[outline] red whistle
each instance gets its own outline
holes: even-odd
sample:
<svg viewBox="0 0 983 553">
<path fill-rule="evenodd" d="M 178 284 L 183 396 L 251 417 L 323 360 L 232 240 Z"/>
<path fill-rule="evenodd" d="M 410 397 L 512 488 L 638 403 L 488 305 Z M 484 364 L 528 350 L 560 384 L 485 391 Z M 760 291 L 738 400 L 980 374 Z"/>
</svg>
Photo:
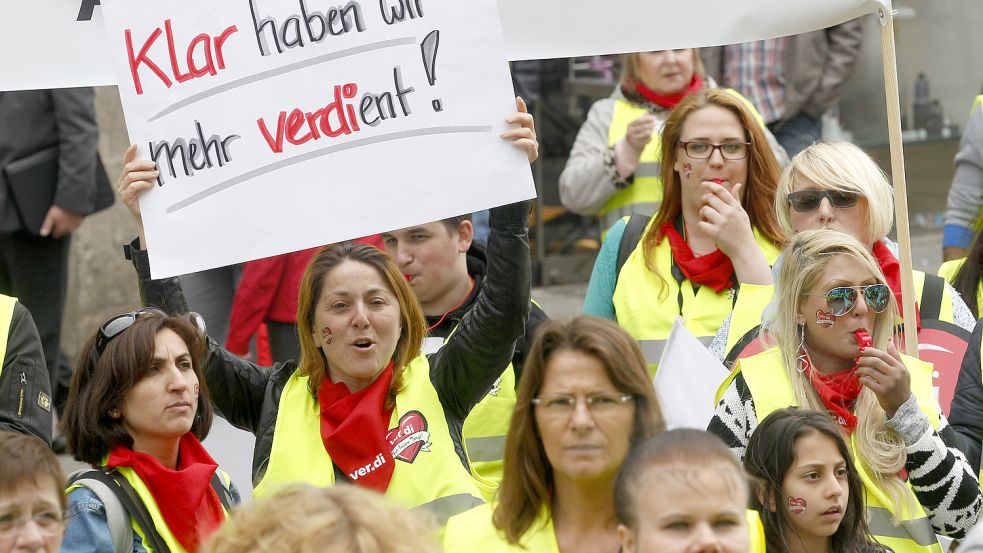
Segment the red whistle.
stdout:
<svg viewBox="0 0 983 553">
<path fill-rule="evenodd" d="M 872 347 L 872 339 L 865 329 L 859 329 L 853 332 L 858 347 L 862 353 L 866 348 Z"/>
<path fill-rule="evenodd" d="M 719 185 L 722 184 L 723 184 L 723 180 L 718 178 L 711 179 L 711 181 Z"/>
</svg>

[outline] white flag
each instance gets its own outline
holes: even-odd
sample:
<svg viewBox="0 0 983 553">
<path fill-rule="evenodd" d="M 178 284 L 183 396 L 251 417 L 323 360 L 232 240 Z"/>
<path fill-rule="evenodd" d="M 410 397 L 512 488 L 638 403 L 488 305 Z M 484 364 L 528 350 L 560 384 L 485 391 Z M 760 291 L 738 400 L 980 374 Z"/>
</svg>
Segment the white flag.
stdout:
<svg viewBox="0 0 983 553">
<path fill-rule="evenodd" d="M 683 324 L 682 319 L 677 317 L 673 325 L 660 361 L 654 382 L 656 392 L 666 424 L 669 429 L 680 428 L 692 428 L 705 430 L 711 419 L 715 406 L 715 395 L 720 385 L 730 373 L 717 359 Z"/>
</svg>

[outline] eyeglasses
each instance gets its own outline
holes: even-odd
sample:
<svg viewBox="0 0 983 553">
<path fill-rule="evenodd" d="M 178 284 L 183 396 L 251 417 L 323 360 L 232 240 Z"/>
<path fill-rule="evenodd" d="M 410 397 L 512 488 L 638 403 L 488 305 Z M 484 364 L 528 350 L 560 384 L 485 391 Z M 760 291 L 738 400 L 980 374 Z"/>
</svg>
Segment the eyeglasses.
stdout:
<svg viewBox="0 0 983 553">
<path fill-rule="evenodd" d="M 827 198 L 833 208 L 841 209 L 853 207 L 858 203 L 860 196 L 858 193 L 833 190 L 803 190 L 790 193 L 787 196 L 791 206 L 796 212 L 808 212 L 816 210 L 820 207 L 823 198 Z"/>
<path fill-rule="evenodd" d="M 64 519 L 62 513 L 55 511 L 48 511 L 31 515 L 25 514 L 16 517 L 14 514 L 6 514 L 0 515 L 0 538 L 9 539 L 18 535 L 28 520 L 33 520 L 38 529 L 39 533 L 46 536 L 51 536 L 61 532 L 64 528 Z"/>
<path fill-rule="evenodd" d="M 835 316 L 843 316 L 850 312 L 855 306 L 861 292 L 868 307 L 877 314 L 883 312 L 888 306 L 892 292 L 886 284 L 879 283 L 870 285 L 834 287 L 824 294 L 829 312 Z"/>
<path fill-rule="evenodd" d="M 601 415 L 615 411 L 629 401 L 634 399 L 635 395 L 627 394 L 595 393 L 585 397 L 584 401 L 588 409 L 592 414 Z M 554 416 L 569 416 L 574 411 L 578 401 L 576 397 L 568 395 L 554 395 L 531 399 L 532 404 L 547 414 Z"/>
<path fill-rule="evenodd" d="M 721 144 L 714 144 L 706 142 L 696 142 L 680 141 L 680 143 L 689 157 L 693 159 L 709 159 L 712 155 L 714 150 L 719 150 L 723 159 L 730 160 L 738 160 L 746 158 L 749 152 L 750 142 L 732 142 Z"/>
</svg>

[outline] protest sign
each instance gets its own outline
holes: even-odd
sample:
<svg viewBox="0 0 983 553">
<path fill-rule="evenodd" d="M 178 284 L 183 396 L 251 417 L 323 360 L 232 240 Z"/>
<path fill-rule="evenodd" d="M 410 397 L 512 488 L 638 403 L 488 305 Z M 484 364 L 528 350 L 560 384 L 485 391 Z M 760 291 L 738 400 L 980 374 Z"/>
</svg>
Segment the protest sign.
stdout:
<svg viewBox="0 0 983 553">
<path fill-rule="evenodd" d="M 692 428 L 705 430 L 712 417 L 715 406 L 715 395 L 720 385 L 730 373 L 720 362 L 685 326 L 682 319 L 678 317 L 674 322 L 658 365 L 654 385 L 667 428 Z"/>
<path fill-rule="evenodd" d="M 494 0 L 380 0 L 316 6 L 304 0 L 230 0 L 147 2 L 136 0 L 103 0 L 104 15 L 131 141 L 138 145 L 138 158 L 155 160 L 160 171 L 155 188 L 142 196 L 141 205 L 154 277 L 171 276 L 292 251 L 427 222 L 534 197 L 534 189 L 526 155 L 499 137 L 507 128 L 504 118 L 516 109 Z"/>
<path fill-rule="evenodd" d="M 104 85 L 116 83 L 116 78 L 109 63 L 109 51 L 98 0 L 31 0 L 30 2 L 12 1 L 0 3 L 0 91 Z"/>
</svg>

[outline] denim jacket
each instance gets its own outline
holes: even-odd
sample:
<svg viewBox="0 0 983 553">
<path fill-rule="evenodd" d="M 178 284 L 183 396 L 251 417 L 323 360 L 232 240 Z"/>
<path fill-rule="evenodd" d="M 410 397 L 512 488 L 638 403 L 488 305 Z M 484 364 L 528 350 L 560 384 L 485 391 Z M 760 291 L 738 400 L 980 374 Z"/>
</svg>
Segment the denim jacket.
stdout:
<svg viewBox="0 0 983 553">
<path fill-rule="evenodd" d="M 114 549 L 108 523 L 104 503 L 89 488 L 82 486 L 71 491 L 68 495 L 67 524 L 60 553 L 113 553 Z M 133 553 L 147 553 L 147 549 L 143 546 L 141 537 L 133 530 Z M 237 487 L 232 483 L 229 489 L 233 505 L 238 505 L 241 500 Z"/>
</svg>

